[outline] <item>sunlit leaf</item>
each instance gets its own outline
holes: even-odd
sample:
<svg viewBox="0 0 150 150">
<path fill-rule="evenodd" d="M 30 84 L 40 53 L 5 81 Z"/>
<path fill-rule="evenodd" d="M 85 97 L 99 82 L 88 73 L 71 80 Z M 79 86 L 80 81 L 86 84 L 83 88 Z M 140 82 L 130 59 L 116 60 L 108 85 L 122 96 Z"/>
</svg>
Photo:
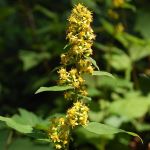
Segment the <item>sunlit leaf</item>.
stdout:
<svg viewBox="0 0 150 150">
<path fill-rule="evenodd" d="M 24 109 L 19 109 L 20 115 L 15 115 L 11 118 L 14 118 L 12 119 L 19 123 L 23 124 L 24 125 L 29 125 L 33 127 L 37 125 L 39 123 L 40 123 L 41 120 L 33 113 L 28 111 Z"/>
<path fill-rule="evenodd" d="M 126 133 L 130 135 L 139 137 L 142 142 L 142 140 L 136 133 L 130 132 L 120 129 L 104 124 L 95 122 L 91 122 L 86 126 L 84 127 L 85 129 L 93 133 L 101 135 L 106 134 L 111 134 L 122 133 L 120 132 L 125 133 Z"/>
<path fill-rule="evenodd" d="M 112 112 L 110 113 L 116 114 L 125 118 L 128 120 L 135 119 L 133 118 L 138 118 L 142 117 L 147 113 L 150 106 L 150 101 L 147 99 L 150 99 L 150 97 L 147 96 L 147 97 L 142 96 L 135 93 L 132 94 L 134 95 L 126 96 L 126 97 L 113 102 L 111 104 L 109 108 L 109 112 Z"/>
<path fill-rule="evenodd" d="M 11 118 L 4 117 L 0 116 L 0 120 L 5 122 L 8 126 L 17 131 L 23 133 L 31 133 L 32 131 L 32 127 L 29 125 L 25 125 L 18 123 L 14 120 Z"/>
</svg>

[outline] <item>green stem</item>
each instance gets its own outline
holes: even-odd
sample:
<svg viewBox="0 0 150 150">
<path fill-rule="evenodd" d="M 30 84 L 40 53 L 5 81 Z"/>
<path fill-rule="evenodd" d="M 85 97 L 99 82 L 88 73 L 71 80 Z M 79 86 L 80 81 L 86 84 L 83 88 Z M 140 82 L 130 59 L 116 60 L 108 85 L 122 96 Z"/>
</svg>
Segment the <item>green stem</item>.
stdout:
<svg viewBox="0 0 150 150">
<path fill-rule="evenodd" d="M 131 68 L 127 68 L 125 71 L 125 79 L 128 81 L 132 80 L 131 79 Z"/>
<path fill-rule="evenodd" d="M 8 150 L 9 147 L 12 141 L 13 131 L 10 131 L 5 144 L 5 148 L 3 149 Z"/>
</svg>

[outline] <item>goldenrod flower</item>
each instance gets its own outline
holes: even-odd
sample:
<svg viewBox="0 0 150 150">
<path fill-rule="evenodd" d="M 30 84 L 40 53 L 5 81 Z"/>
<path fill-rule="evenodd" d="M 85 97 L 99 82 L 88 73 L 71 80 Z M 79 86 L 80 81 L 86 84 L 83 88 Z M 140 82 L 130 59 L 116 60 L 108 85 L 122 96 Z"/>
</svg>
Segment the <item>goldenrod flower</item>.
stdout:
<svg viewBox="0 0 150 150">
<path fill-rule="evenodd" d="M 69 18 L 68 19 L 69 23 L 67 33 L 67 39 L 69 40 L 69 44 L 71 45 L 69 52 L 61 55 L 61 63 L 65 65 L 74 59 L 76 59 L 78 62 L 79 59 L 88 57 L 92 54 L 92 50 L 91 48 L 93 41 L 94 38 L 95 40 L 95 34 L 94 36 L 93 30 L 90 25 L 90 24 L 92 21 L 92 13 L 84 6 L 80 4 L 79 4 L 75 6 Z"/>
<path fill-rule="evenodd" d="M 87 106 L 82 102 L 84 97 L 88 94 L 85 87 L 85 81 L 82 76 L 83 72 L 84 73 L 92 74 L 94 69 L 91 62 L 90 61 L 89 57 L 93 54 L 91 46 L 92 48 L 93 41 L 95 38 L 95 36 L 92 29 L 90 24 L 92 21 L 92 13 L 84 6 L 80 4 L 79 4 L 74 7 L 74 8 L 69 18 L 68 17 L 69 24 L 67 32 L 67 38 L 69 42 L 68 44 L 69 46 L 69 51 L 61 55 L 61 63 L 62 67 L 58 70 L 59 77 L 58 84 L 60 85 L 64 85 L 71 86 L 74 88 L 65 92 L 64 95 L 65 99 L 73 100 L 74 102 L 73 107 L 67 110 L 66 118 L 57 118 L 53 119 L 49 129 L 48 134 L 52 142 L 54 142 L 56 150 L 57 149 L 65 149 L 69 141 L 69 139 L 70 129 L 75 127 L 79 125 L 86 125 L 88 122 L 88 114 L 89 110 Z"/>
<path fill-rule="evenodd" d="M 59 144 L 56 144 L 56 149 L 61 149 L 63 147 Z"/>
<path fill-rule="evenodd" d="M 69 123 L 69 126 L 70 124 L 72 128 L 73 128 L 78 125 L 86 125 L 88 121 L 88 112 L 89 110 L 87 106 L 86 107 L 84 103 L 83 105 L 83 102 L 78 101 L 76 102 L 75 102 L 72 108 L 71 108 L 67 111 L 67 115 L 66 117 Z"/>
<path fill-rule="evenodd" d="M 59 118 L 55 118 L 53 119 L 48 131 L 48 135 L 51 140 L 51 141 L 55 143 L 55 148 L 58 149 L 65 149 L 66 147 L 67 142 L 68 144 L 69 131 L 70 131 L 65 119 L 66 118 L 61 117 Z"/>
</svg>

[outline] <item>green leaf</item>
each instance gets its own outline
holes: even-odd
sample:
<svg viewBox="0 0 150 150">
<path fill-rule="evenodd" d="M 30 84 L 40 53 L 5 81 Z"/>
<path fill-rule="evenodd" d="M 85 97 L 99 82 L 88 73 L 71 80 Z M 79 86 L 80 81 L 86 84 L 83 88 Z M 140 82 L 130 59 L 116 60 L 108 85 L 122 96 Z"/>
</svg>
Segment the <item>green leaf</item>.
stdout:
<svg viewBox="0 0 150 150">
<path fill-rule="evenodd" d="M 111 74 L 107 72 L 103 71 L 94 71 L 92 75 L 101 76 L 105 76 L 110 77 L 114 79 L 116 78 Z"/>
<path fill-rule="evenodd" d="M 100 70 L 96 62 L 93 58 L 90 57 L 89 59 L 95 67 L 99 70 Z"/>
<path fill-rule="evenodd" d="M 98 134 L 115 134 L 121 132 L 122 132 L 122 130 L 117 128 L 113 127 L 103 124 L 95 122 L 91 122 L 84 128 L 91 132 Z"/>
<path fill-rule="evenodd" d="M 42 142 L 46 143 L 50 143 L 51 142 L 50 139 L 38 139 L 36 140 Z"/>
<path fill-rule="evenodd" d="M 48 59 L 50 58 L 50 54 L 46 52 L 38 53 L 33 51 L 21 50 L 19 54 L 19 56 L 23 63 L 23 69 L 26 71 L 36 66 L 43 61 L 43 60 Z"/>
<path fill-rule="evenodd" d="M 107 21 L 103 19 L 100 19 L 101 23 L 102 23 L 103 27 L 108 33 L 112 35 L 114 33 L 115 29 L 113 25 Z"/>
<path fill-rule="evenodd" d="M 82 3 L 83 4 L 97 13 L 101 12 L 100 11 L 96 4 L 96 2 L 92 0 L 87 0 L 89 1 L 85 0 L 71 0 L 73 6 L 79 4 L 77 3 Z"/>
<path fill-rule="evenodd" d="M 70 48 L 70 45 L 72 44 L 66 44 L 64 48 L 63 47 L 64 50 Z"/>
<path fill-rule="evenodd" d="M 1 14 L 0 17 L 0 21 L 2 21 L 8 17 L 14 14 L 16 11 L 15 7 L 1 7 L 0 10 Z"/>
<path fill-rule="evenodd" d="M 80 99 L 81 97 L 83 101 L 88 102 L 86 101 L 91 101 L 93 99 L 91 97 L 80 95 L 82 94 L 77 94 Z"/>
<path fill-rule="evenodd" d="M 131 67 L 131 62 L 130 58 L 126 53 L 119 49 L 115 48 L 114 49 L 113 47 L 112 52 L 106 54 L 105 57 L 109 64 L 114 68 L 119 71 L 124 70 L 125 70 Z"/>
<path fill-rule="evenodd" d="M 144 8 L 141 12 L 141 10 L 138 10 L 137 17 L 135 25 L 135 30 L 140 32 L 145 39 L 150 39 L 150 27 L 149 29 L 150 25 L 150 21 L 149 17 L 150 19 L 150 14 L 149 9 L 147 12 Z"/>
<path fill-rule="evenodd" d="M 9 146 L 9 150 L 54 150 L 51 145 L 41 144 L 36 142 L 36 143 L 31 140 L 27 138 L 19 138 L 15 140 L 14 139 L 11 145 Z"/>
<path fill-rule="evenodd" d="M 148 112 L 150 105 L 150 101 L 147 99 L 150 99 L 150 96 L 145 96 L 145 97 L 135 93 L 134 91 L 132 94 L 128 95 L 127 94 L 125 98 L 122 98 L 116 101 L 112 102 L 109 108 L 109 112 L 123 117 L 130 121 L 131 120 L 136 119 L 142 117 Z"/>
<path fill-rule="evenodd" d="M 25 134 L 28 136 L 36 139 L 47 139 L 48 136 L 46 135 L 48 134 L 40 130 L 36 129 L 34 129 L 32 133 Z M 50 141 L 50 140 L 49 139 L 49 141 Z"/>
<path fill-rule="evenodd" d="M 145 57 L 150 56 L 150 44 L 148 43 L 146 44 L 132 44 L 129 49 L 130 54 L 132 61 L 137 61 L 144 58 Z"/>
<path fill-rule="evenodd" d="M 0 120 L 5 122 L 7 125 L 8 126 L 19 132 L 24 133 L 31 133 L 32 131 L 32 127 L 29 125 L 25 125 L 18 123 L 14 120 L 11 118 L 4 117 L 0 116 Z"/>
<path fill-rule="evenodd" d="M 39 119 L 35 114 L 24 109 L 19 109 L 20 115 L 15 115 L 11 118 L 14 118 L 12 119 L 19 123 L 23 124 L 24 125 L 29 125 L 33 127 L 37 125 L 39 122 L 40 124 L 41 119 L 40 121 L 40 117 Z"/>
<path fill-rule="evenodd" d="M 5 145 L 6 147 L 6 142 L 8 139 L 8 135 L 9 137 L 12 131 L 5 129 L 6 130 L 3 129 L 1 130 L 0 131 L 0 149 L 3 150 L 4 150 L 4 146 L 6 149 Z"/>
<path fill-rule="evenodd" d="M 55 13 L 47 9 L 46 8 L 39 5 L 36 5 L 35 8 L 35 10 L 40 12 L 43 13 L 43 14 L 51 19 L 52 19 L 57 22 L 58 20 L 58 15 Z"/>
<path fill-rule="evenodd" d="M 105 124 L 94 122 L 90 122 L 87 126 L 83 127 L 90 132 L 100 135 L 111 134 L 122 133 L 120 132 L 125 133 L 126 133 L 130 135 L 139 137 L 142 142 L 143 143 L 142 139 L 135 133 L 126 131 L 121 129 L 116 128 Z"/>
<path fill-rule="evenodd" d="M 122 8 L 129 9 L 130 9 L 135 12 L 136 11 L 136 7 L 133 5 L 129 3 L 124 3 L 124 6 L 123 4 Z"/>
<path fill-rule="evenodd" d="M 35 93 L 35 94 L 40 93 L 46 91 L 62 91 L 74 88 L 70 86 L 53 86 L 51 87 L 40 87 Z"/>
<path fill-rule="evenodd" d="M 103 87 L 107 87 L 116 91 L 119 89 L 132 89 L 133 87 L 133 86 L 132 82 L 129 81 L 122 78 L 120 78 L 116 76 L 115 75 L 115 80 L 112 78 L 108 78 L 105 76 L 103 77 L 99 79 L 98 78 L 97 84 L 98 86 Z"/>
</svg>

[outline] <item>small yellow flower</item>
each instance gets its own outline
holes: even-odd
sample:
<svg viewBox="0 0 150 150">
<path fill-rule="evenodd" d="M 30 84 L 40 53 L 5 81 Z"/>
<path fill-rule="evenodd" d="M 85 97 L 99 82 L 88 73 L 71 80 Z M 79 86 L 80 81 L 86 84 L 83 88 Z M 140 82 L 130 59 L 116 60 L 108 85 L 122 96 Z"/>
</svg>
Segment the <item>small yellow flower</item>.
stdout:
<svg viewBox="0 0 150 150">
<path fill-rule="evenodd" d="M 120 7 L 124 4 L 124 0 L 113 0 L 113 3 L 114 7 Z"/>
<path fill-rule="evenodd" d="M 56 142 L 60 142 L 60 140 L 57 134 L 57 133 L 54 134 L 49 137 L 53 140 L 54 144 Z"/>
<path fill-rule="evenodd" d="M 73 128 L 78 125 L 86 125 L 88 121 L 88 112 L 89 110 L 87 106 L 84 106 L 86 105 L 82 103 L 84 102 L 76 101 L 78 102 L 74 103 L 73 107 L 68 110 L 67 112 L 67 116 L 66 117 L 70 126 Z"/>
<path fill-rule="evenodd" d="M 92 74 L 94 70 L 92 66 L 88 66 L 90 67 L 86 67 L 88 68 L 86 69 L 88 73 Z"/>
<path fill-rule="evenodd" d="M 116 27 L 115 28 L 115 32 L 118 33 L 122 33 L 124 30 L 125 29 L 122 23 L 118 23 Z"/>
<path fill-rule="evenodd" d="M 59 117 L 59 121 L 61 125 L 64 125 L 65 121 L 65 119 L 61 117 L 60 119 Z"/>
<path fill-rule="evenodd" d="M 68 55 L 62 54 L 61 57 L 61 63 L 65 65 L 66 65 L 69 60 Z"/>
<path fill-rule="evenodd" d="M 68 100 L 72 100 L 72 96 L 71 92 L 65 92 L 64 94 L 64 98 Z"/>
<path fill-rule="evenodd" d="M 71 76 L 75 76 L 77 73 L 77 69 L 74 68 L 70 70 L 70 74 Z"/>
<path fill-rule="evenodd" d="M 88 95 L 88 92 L 85 90 L 80 90 L 81 95 L 86 96 Z"/>
<path fill-rule="evenodd" d="M 61 117 L 59 118 L 53 118 L 50 126 L 48 131 L 48 135 L 51 140 L 55 145 L 56 149 L 65 149 L 66 147 L 67 142 L 68 144 L 69 131 L 70 133 L 69 127 L 67 123 L 66 118 Z"/>
<path fill-rule="evenodd" d="M 111 9 L 108 10 L 108 14 L 111 18 L 116 19 L 120 18 L 119 17 L 119 14 L 113 10 Z"/>
<path fill-rule="evenodd" d="M 63 147 L 59 144 L 57 144 L 55 145 L 56 149 L 61 149 Z"/>
<path fill-rule="evenodd" d="M 68 142 L 69 141 L 63 141 L 63 143 L 65 146 Z"/>
<path fill-rule="evenodd" d="M 74 81 L 73 83 L 72 81 L 72 86 L 76 88 L 79 88 L 80 83 L 78 82 L 80 81 Z"/>
</svg>

